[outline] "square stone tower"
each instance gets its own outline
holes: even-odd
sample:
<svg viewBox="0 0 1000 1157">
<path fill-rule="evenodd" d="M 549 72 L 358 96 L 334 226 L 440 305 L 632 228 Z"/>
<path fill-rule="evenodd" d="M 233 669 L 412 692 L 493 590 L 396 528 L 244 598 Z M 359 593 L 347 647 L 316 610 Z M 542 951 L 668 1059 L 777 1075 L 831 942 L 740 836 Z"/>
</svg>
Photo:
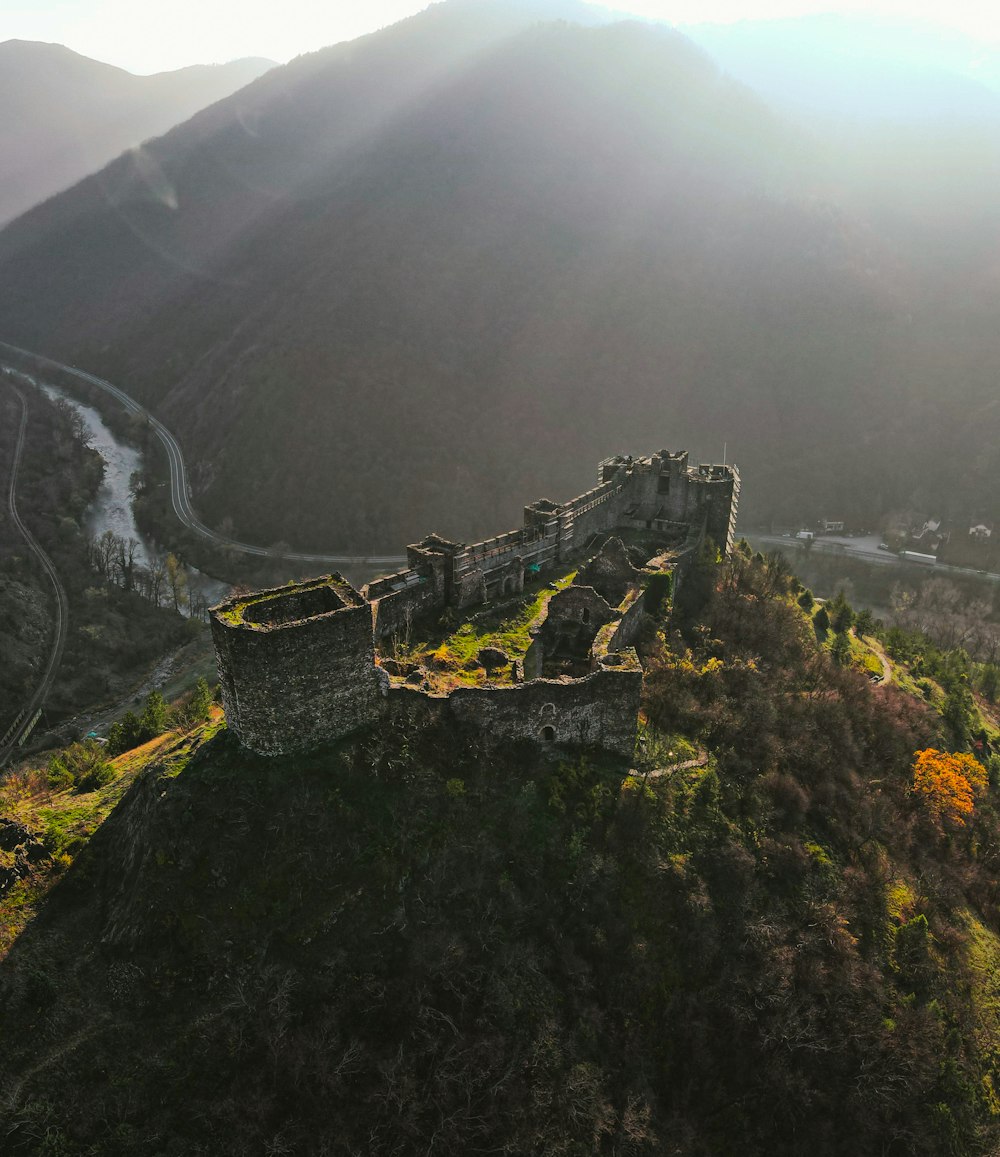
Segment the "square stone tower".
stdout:
<svg viewBox="0 0 1000 1157">
<path fill-rule="evenodd" d="M 339 738 L 377 719 L 383 700 L 374 655 L 371 605 L 340 575 L 333 574 L 316 579 L 230 599 L 211 609 L 211 621 L 227 725 L 246 747 L 261 754 L 279 754 L 309 750 Z"/>
</svg>

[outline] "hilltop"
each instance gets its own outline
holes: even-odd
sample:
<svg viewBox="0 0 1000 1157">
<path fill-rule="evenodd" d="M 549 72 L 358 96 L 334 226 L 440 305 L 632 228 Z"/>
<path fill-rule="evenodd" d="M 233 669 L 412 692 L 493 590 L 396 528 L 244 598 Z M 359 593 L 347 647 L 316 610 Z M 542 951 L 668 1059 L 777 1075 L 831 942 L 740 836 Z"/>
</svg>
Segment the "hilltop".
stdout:
<svg viewBox="0 0 1000 1157">
<path fill-rule="evenodd" d="M 894 686 L 878 687 L 823 655 L 784 564 L 739 550 L 723 573 L 702 572 L 670 622 L 651 623 L 643 644 L 645 729 L 633 768 L 613 760 L 539 758 L 535 745 L 486 749 L 460 728 L 365 733 L 312 755 L 263 759 L 241 750 L 215 720 L 117 758 L 117 781 L 93 794 L 50 794 L 28 774 L 4 787 L 5 811 L 37 832 L 54 860 L 36 867 L 1 903 L 7 956 L 0 968 L 5 1128 L 11 1153 L 80 1152 L 93 1145 L 119 1153 L 422 1152 L 768 1154 L 989 1153 L 996 1145 L 998 894 L 991 856 L 1000 822 L 991 785 L 966 816 L 936 814 L 912 789 L 914 752 L 950 742 L 941 716 Z"/>
</svg>

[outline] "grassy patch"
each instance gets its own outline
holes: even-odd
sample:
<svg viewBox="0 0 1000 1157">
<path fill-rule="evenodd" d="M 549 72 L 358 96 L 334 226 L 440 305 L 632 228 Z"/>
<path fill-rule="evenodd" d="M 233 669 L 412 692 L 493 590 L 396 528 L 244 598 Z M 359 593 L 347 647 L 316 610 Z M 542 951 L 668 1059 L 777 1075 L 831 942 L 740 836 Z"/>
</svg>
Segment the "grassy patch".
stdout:
<svg viewBox="0 0 1000 1157">
<path fill-rule="evenodd" d="M 0 814 L 16 820 L 35 833 L 48 850 L 51 860 L 17 883 L 0 900 L 0 960 L 7 954 L 14 942 L 34 916 L 40 904 L 132 786 L 141 772 L 155 764 L 167 775 L 176 776 L 186 767 L 194 751 L 222 727 L 222 710 L 216 707 L 209 722 L 188 731 L 169 732 L 112 760 L 116 775 L 114 781 L 97 791 L 81 794 L 71 791 L 52 791 L 43 770 L 29 768 L 13 774 L 0 787 Z"/>
<path fill-rule="evenodd" d="M 965 928 L 968 934 L 966 954 L 970 977 L 971 999 L 974 1014 L 974 1034 L 979 1047 L 995 1069 L 1000 1057 L 1000 938 L 970 912 L 965 913 Z"/>
<path fill-rule="evenodd" d="M 553 594 L 571 584 L 577 573 L 575 569 L 542 585 L 532 584 L 514 606 L 508 604 L 501 609 L 480 611 L 444 638 L 436 634 L 412 645 L 396 657 L 426 666 L 434 690 L 445 690 L 454 685 L 480 685 L 486 682 L 510 681 L 510 668 L 488 675 L 482 667 L 470 666 L 483 648 L 491 647 L 503 650 L 512 660 L 523 659 L 531 644 L 529 629 L 538 617 Z"/>
<path fill-rule="evenodd" d="M 699 759 L 703 754 L 691 740 L 677 733 L 668 733 L 659 731 L 648 723 L 640 722 L 637 744 L 637 754 L 643 768 L 654 768 L 665 767 L 695 759 Z"/>
<path fill-rule="evenodd" d="M 884 673 L 884 669 L 881 658 L 877 651 L 863 639 L 851 634 L 850 639 L 852 665 L 867 675 L 881 679 Z"/>
</svg>

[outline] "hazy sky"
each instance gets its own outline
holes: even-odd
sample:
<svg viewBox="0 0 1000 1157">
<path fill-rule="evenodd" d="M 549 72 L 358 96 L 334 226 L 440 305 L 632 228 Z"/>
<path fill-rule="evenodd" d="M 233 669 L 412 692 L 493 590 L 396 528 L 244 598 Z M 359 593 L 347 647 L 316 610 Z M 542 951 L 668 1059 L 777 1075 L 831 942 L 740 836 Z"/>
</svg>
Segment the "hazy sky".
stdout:
<svg viewBox="0 0 1000 1157">
<path fill-rule="evenodd" d="M 82 54 L 141 73 L 248 56 L 264 56 L 283 62 L 296 55 L 376 29 L 426 7 L 426 0 L 83 0 L 0 0 L 0 41 L 13 38 L 60 42 Z M 880 0 L 853 3 L 825 0 L 606 0 L 603 5 L 680 24 L 782 16 L 832 10 L 886 14 L 943 24 L 994 42 L 1000 41 L 1000 7 L 988 0 Z"/>
</svg>

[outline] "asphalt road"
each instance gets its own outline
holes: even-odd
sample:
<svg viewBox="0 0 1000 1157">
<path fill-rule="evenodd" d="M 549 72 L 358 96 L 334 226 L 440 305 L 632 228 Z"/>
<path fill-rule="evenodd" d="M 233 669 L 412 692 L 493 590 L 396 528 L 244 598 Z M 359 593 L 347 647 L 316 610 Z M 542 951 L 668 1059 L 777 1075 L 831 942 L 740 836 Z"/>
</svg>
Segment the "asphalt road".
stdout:
<svg viewBox="0 0 1000 1157">
<path fill-rule="evenodd" d="M 880 551 L 877 546 L 878 536 L 854 539 L 823 535 L 814 540 L 811 549 L 816 552 L 854 558 L 877 565 L 888 565 L 918 567 L 930 573 L 967 575 L 994 582 L 1000 582 L 1000 575 L 988 572 L 936 562 L 932 564 L 902 558 L 890 551 Z M 748 532 L 744 536 L 753 546 L 780 547 L 788 551 L 805 550 L 804 543 L 791 535 L 771 535 Z"/>
<path fill-rule="evenodd" d="M 7 499 L 7 506 L 13 522 L 43 567 L 54 588 L 56 607 L 53 643 L 42 679 L 33 695 L 16 716 L 18 722 L 0 750 L 0 767 L 5 763 L 27 730 L 31 729 L 35 714 L 43 705 L 50 691 L 61 660 L 67 637 L 69 617 L 67 596 L 53 563 L 23 522 L 16 507 L 16 484 L 27 424 L 28 406 L 23 394 L 13 383 L 8 383 L 20 402 L 22 414 L 12 464 Z"/>
<path fill-rule="evenodd" d="M 184 460 L 180 445 L 170 431 L 143 406 L 117 386 L 90 373 L 7 343 L 0 342 L 0 350 L 8 350 L 31 359 L 43 367 L 50 367 L 70 374 L 110 394 L 129 412 L 147 420 L 165 448 L 170 466 L 171 503 L 177 518 L 192 531 L 221 547 L 251 555 L 340 566 L 383 568 L 390 571 L 404 565 L 407 560 L 402 556 L 361 556 L 338 553 L 320 554 L 297 552 L 279 552 L 223 536 L 202 522 L 192 507 Z"/>
</svg>

